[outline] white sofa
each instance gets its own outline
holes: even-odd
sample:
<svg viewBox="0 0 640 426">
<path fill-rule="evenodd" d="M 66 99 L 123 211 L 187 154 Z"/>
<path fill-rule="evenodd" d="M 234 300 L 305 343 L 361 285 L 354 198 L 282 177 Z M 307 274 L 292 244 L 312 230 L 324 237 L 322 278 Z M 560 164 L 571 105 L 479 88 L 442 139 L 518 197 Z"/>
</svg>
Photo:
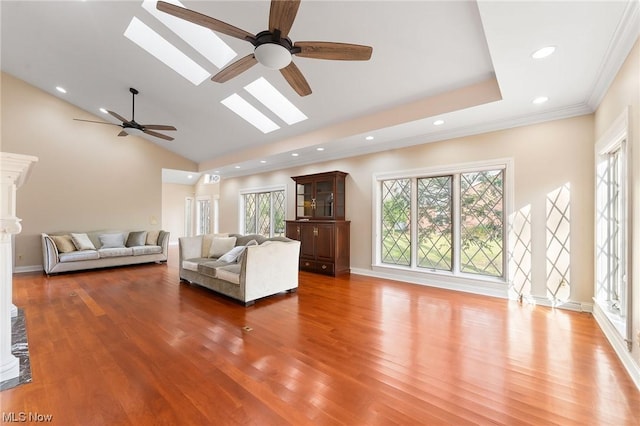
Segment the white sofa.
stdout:
<svg viewBox="0 0 640 426">
<path fill-rule="evenodd" d="M 41 234 L 44 272 L 48 275 L 65 272 L 156 262 L 166 262 L 168 257 L 169 232 L 163 231 L 93 231 L 79 234 L 61 233 Z M 67 242 L 61 241 L 60 238 L 68 240 L 71 235 L 86 235 L 91 245 L 85 247 L 69 246 Z M 144 241 L 135 241 L 134 234 L 141 240 L 144 233 Z M 106 237 L 110 237 L 112 244 L 102 244 L 107 242 Z M 122 235 L 122 244 L 118 244 L 121 238 L 117 236 Z"/>
<path fill-rule="evenodd" d="M 246 246 L 238 259 L 231 262 L 220 261 L 220 257 L 210 257 L 212 242 L 215 236 L 211 235 L 179 238 L 179 272 L 180 280 L 205 287 L 242 302 L 246 306 L 254 304 L 256 300 L 282 292 L 295 292 L 298 286 L 298 262 L 300 242 L 283 237 L 266 238 L 256 234 L 244 235 L 234 234 L 222 236 L 235 237 L 234 247 Z M 247 246 L 252 240 L 257 244 Z"/>
</svg>

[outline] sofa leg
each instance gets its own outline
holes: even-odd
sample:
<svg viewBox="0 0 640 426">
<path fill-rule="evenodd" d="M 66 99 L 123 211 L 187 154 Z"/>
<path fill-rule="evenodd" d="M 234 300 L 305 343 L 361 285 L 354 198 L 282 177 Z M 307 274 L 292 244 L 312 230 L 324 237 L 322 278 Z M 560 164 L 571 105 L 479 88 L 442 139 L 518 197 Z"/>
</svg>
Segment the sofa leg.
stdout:
<svg viewBox="0 0 640 426">
<path fill-rule="evenodd" d="M 294 288 L 287 290 L 287 293 L 296 293 L 298 289 L 297 287 L 295 288 Z"/>
<path fill-rule="evenodd" d="M 244 303 L 245 307 L 253 306 L 255 304 L 255 300 L 251 300 L 253 301 L 249 301 Z"/>
</svg>

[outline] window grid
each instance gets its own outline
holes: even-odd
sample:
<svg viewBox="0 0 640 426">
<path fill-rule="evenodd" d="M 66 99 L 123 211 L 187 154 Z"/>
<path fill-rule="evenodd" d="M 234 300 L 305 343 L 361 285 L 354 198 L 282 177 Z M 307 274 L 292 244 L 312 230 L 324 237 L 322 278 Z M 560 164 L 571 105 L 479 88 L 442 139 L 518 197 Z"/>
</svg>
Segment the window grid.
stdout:
<svg viewBox="0 0 640 426">
<path fill-rule="evenodd" d="M 466 274 L 505 278 L 504 250 L 506 237 L 505 227 L 504 168 L 495 168 L 455 173 L 449 175 L 405 177 L 380 180 L 381 238 L 379 243 L 381 263 L 446 272 L 456 275 Z"/>
<path fill-rule="evenodd" d="M 271 191 L 250 193 L 243 194 L 243 200 L 244 232 L 248 234 L 253 233 L 262 235 L 266 237 L 281 236 L 285 236 L 285 215 L 286 211 L 284 190 Z"/>
</svg>

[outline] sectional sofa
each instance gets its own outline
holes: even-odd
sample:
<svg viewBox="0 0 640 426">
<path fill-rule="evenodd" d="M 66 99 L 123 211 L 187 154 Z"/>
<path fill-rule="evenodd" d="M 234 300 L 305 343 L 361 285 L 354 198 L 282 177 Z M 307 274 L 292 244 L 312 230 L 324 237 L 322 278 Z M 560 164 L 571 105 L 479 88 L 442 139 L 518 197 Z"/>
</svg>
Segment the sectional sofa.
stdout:
<svg viewBox="0 0 640 426">
<path fill-rule="evenodd" d="M 292 292 L 298 289 L 298 262 L 300 242 L 283 237 L 266 238 L 256 234 L 245 235 L 235 234 L 210 234 L 191 237 L 179 237 L 179 272 L 180 280 L 205 287 L 241 302 L 247 306 L 254 304 L 256 300 L 282 292 Z"/>
<path fill-rule="evenodd" d="M 161 231 L 95 231 L 83 233 L 61 232 L 49 234 L 41 233 L 44 272 L 48 275 L 64 272 L 155 262 L 166 262 L 168 257 L 169 232 Z"/>
</svg>

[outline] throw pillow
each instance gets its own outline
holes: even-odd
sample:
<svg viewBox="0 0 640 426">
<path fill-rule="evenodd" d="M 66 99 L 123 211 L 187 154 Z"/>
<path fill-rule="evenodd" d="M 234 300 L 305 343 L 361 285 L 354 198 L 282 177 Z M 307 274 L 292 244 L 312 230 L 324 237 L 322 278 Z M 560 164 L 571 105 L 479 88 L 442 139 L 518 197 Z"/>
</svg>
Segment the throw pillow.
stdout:
<svg viewBox="0 0 640 426">
<path fill-rule="evenodd" d="M 213 238 L 220 237 L 229 237 L 229 233 L 218 233 L 214 234 L 205 234 L 203 235 L 202 246 L 202 257 L 209 257 Z"/>
<path fill-rule="evenodd" d="M 59 253 L 66 253 L 71 252 L 76 250 L 75 246 L 70 235 L 61 235 L 59 236 L 50 236 L 56 247 Z"/>
<path fill-rule="evenodd" d="M 146 241 L 146 245 L 157 245 L 158 243 L 159 231 L 149 231 L 147 234 Z"/>
<path fill-rule="evenodd" d="M 246 248 L 246 246 L 236 246 L 218 258 L 219 261 L 227 262 L 230 263 L 237 262 L 240 257 Z"/>
<path fill-rule="evenodd" d="M 91 241 L 86 233 L 70 233 L 71 237 L 74 244 L 77 250 L 95 250 L 95 247 Z"/>
<path fill-rule="evenodd" d="M 126 247 L 143 246 L 146 244 L 147 231 L 137 231 L 133 232 L 130 232 L 127 239 L 126 243 Z"/>
<path fill-rule="evenodd" d="M 241 263 L 246 254 L 246 250 L 243 250 L 236 260 L 236 263 Z M 251 246 L 255 246 L 259 245 L 257 241 L 254 239 L 251 240 L 246 243 L 245 248 Z"/>
<path fill-rule="evenodd" d="M 111 234 L 103 234 L 99 235 L 99 239 L 101 244 L 101 248 L 124 248 L 124 234 L 120 233 L 113 233 Z"/>
<path fill-rule="evenodd" d="M 225 254 L 235 246 L 236 237 L 214 237 L 212 241 L 211 247 L 209 253 L 209 257 L 217 258 Z"/>
</svg>

